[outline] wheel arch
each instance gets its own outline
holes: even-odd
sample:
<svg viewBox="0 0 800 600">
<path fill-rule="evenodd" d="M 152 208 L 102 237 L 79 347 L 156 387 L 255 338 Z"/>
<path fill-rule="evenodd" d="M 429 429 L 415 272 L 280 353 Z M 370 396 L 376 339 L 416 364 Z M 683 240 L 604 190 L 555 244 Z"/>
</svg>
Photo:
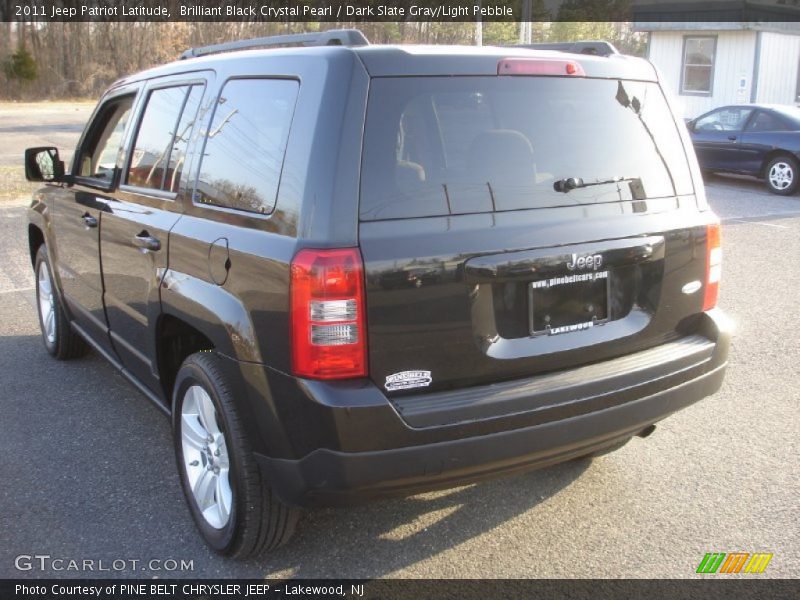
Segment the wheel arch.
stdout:
<svg viewBox="0 0 800 600">
<path fill-rule="evenodd" d="M 182 364 L 188 356 L 201 351 L 211 351 L 215 349 L 213 342 L 201 331 L 182 318 L 169 314 L 162 314 L 158 321 L 156 329 L 156 356 L 159 378 L 167 405 L 171 409 L 172 390 L 178 372 Z"/>
<path fill-rule="evenodd" d="M 766 170 L 770 162 L 774 159 L 780 156 L 787 156 L 794 160 L 796 164 L 800 162 L 797 155 L 789 150 L 778 148 L 775 149 L 770 150 L 765 156 L 762 162 L 759 175 L 763 178 L 766 178 Z"/>
<path fill-rule="evenodd" d="M 28 229 L 28 237 L 30 258 L 32 266 L 35 266 L 37 253 L 40 246 L 42 246 L 45 242 L 44 234 L 39 226 L 29 222 Z"/>
<path fill-rule="evenodd" d="M 157 325 L 157 367 L 163 393 L 174 424 L 174 390 L 180 369 L 186 359 L 193 354 L 209 350 L 220 359 L 219 367 L 226 376 L 233 392 L 237 407 L 243 417 L 245 427 L 254 451 L 275 456 L 286 456 L 290 451 L 282 423 L 278 417 L 265 367 L 248 361 L 243 362 L 232 356 L 225 346 L 216 343 L 222 326 L 205 323 L 199 324 L 196 318 L 172 313 L 162 313 Z"/>
<path fill-rule="evenodd" d="M 252 320 L 248 311 L 241 300 L 220 286 L 191 275 L 173 270 L 168 270 L 163 276 L 160 287 L 162 315 L 170 315 L 186 323 L 206 337 L 217 351 L 235 360 L 259 363 L 263 362 L 258 346 Z"/>
</svg>

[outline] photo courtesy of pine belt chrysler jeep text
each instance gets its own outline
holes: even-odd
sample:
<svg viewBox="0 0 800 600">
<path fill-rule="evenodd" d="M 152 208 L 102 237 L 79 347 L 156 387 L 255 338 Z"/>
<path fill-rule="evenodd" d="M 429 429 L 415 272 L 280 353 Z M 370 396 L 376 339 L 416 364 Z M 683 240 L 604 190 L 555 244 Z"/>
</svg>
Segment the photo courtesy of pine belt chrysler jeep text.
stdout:
<svg viewBox="0 0 800 600">
<path fill-rule="evenodd" d="M 172 419 L 177 464 L 189 509 L 206 542 L 218 552 L 242 558 L 288 541 L 303 506 L 334 505 L 450 487 L 607 452 L 654 430 L 654 423 L 718 390 L 724 377 L 730 336 L 727 320 L 716 306 L 721 270 L 720 225 L 707 203 L 690 139 L 648 61 L 616 54 L 604 57 L 515 48 L 372 46 L 354 29 L 234 42 L 189 50 L 181 60 L 119 80 L 101 98 L 77 146 L 69 172 L 54 148 L 29 148 L 24 159 L 29 180 L 47 182 L 30 205 L 28 232 L 44 346 L 58 360 L 80 356 L 92 347 Z"/>
</svg>

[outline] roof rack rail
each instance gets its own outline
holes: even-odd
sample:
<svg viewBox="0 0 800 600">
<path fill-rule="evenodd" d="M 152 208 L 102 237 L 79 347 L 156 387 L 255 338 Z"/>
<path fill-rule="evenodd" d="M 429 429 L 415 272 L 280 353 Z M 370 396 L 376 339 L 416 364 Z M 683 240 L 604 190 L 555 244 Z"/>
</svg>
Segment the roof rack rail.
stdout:
<svg viewBox="0 0 800 600">
<path fill-rule="evenodd" d="M 593 40 L 589 41 L 561 42 L 551 42 L 524 44 L 519 44 L 514 46 L 530 49 L 547 50 L 555 50 L 569 53 L 608 56 L 616 54 L 620 54 L 614 45 L 607 41 L 599 40 Z"/>
<path fill-rule="evenodd" d="M 314 33 L 291 34 L 241 40 L 188 49 L 180 56 L 181 60 L 196 57 L 255 48 L 268 48 L 292 45 L 309 46 L 362 46 L 369 45 L 369 41 L 359 29 L 340 29 Z"/>
</svg>

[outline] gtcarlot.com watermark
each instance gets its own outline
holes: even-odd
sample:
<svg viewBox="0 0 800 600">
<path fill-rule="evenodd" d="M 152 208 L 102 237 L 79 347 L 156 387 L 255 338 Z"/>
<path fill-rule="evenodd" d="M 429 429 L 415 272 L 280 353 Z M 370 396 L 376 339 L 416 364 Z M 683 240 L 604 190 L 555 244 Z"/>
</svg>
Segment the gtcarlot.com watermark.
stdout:
<svg viewBox="0 0 800 600">
<path fill-rule="evenodd" d="M 18 571 L 65 572 L 139 572 L 143 571 L 176 572 L 194 571 L 194 560 L 176 559 L 161 559 L 157 558 L 144 560 L 138 559 L 105 559 L 56 557 L 46 554 L 22 554 L 15 557 L 14 566 Z"/>
</svg>

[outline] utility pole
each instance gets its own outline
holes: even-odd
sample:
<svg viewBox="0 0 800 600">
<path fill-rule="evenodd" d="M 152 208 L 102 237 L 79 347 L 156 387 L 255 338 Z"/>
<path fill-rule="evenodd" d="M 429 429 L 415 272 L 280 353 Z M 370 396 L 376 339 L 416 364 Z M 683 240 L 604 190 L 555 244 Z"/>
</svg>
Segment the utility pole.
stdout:
<svg viewBox="0 0 800 600">
<path fill-rule="evenodd" d="M 482 18 L 479 11 L 478 17 L 476 23 L 475 34 L 476 46 L 483 46 L 483 27 Z M 478 0 L 478 7 L 481 8 L 482 4 L 481 0 Z"/>
<path fill-rule="evenodd" d="M 521 44 L 530 44 L 532 41 L 532 24 L 531 20 L 532 16 L 532 0 L 523 0 L 522 5 L 522 9 L 520 17 L 519 42 Z"/>
</svg>

